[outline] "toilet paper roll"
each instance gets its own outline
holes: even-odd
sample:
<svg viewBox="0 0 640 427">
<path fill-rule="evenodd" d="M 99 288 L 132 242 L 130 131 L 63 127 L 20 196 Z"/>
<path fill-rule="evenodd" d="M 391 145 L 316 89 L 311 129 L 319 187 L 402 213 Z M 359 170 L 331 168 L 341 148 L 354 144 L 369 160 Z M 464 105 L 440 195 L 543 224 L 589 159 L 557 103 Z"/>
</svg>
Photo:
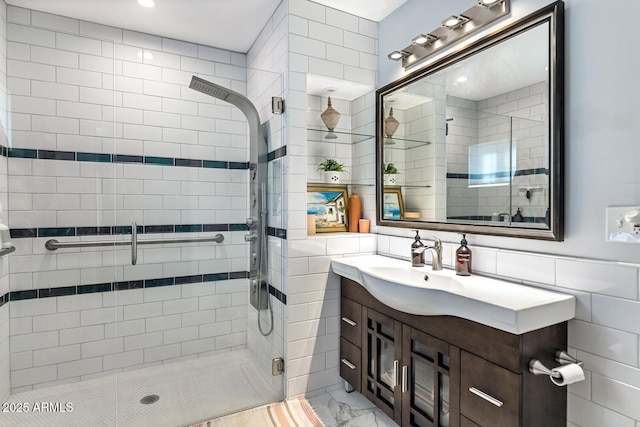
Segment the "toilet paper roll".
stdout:
<svg viewBox="0 0 640 427">
<path fill-rule="evenodd" d="M 557 367 L 552 369 L 552 374 L 557 377 L 550 376 L 552 382 L 559 386 L 563 386 L 584 380 L 585 378 L 584 372 L 582 368 L 578 364 L 572 363 Z"/>
</svg>

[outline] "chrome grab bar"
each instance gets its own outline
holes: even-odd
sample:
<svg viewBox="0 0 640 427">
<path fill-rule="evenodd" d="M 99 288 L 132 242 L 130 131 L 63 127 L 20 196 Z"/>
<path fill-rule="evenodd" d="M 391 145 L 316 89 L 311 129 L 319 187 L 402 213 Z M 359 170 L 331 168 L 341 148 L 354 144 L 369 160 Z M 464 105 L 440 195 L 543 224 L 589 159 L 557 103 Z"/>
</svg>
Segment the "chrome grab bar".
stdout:
<svg viewBox="0 0 640 427">
<path fill-rule="evenodd" d="M 55 239 L 51 239 L 45 242 L 46 249 L 53 251 L 58 249 L 67 248 L 103 247 L 124 246 L 132 245 L 132 241 L 109 241 L 65 242 L 60 242 Z M 186 243 L 196 243 L 213 242 L 220 243 L 224 241 L 224 236 L 221 234 L 216 234 L 215 236 L 198 238 L 170 239 L 147 240 L 137 241 L 137 245 L 169 244 Z"/>
<path fill-rule="evenodd" d="M 131 261 L 132 265 L 136 265 L 137 261 L 137 225 L 134 221 L 132 224 L 131 245 Z"/>
</svg>

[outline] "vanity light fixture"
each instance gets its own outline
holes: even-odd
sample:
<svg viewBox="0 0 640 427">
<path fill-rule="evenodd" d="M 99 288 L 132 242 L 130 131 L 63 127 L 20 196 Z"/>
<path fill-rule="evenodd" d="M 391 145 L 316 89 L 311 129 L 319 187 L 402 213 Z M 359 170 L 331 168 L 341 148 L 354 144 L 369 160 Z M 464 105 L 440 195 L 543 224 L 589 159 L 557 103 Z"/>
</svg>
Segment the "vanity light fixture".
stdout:
<svg viewBox="0 0 640 427">
<path fill-rule="evenodd" d="M 420 34 L 412 39 L 412 44 L 414 45 L 423 46 L 427 44 L 432 43 L 437 40 L 439 38 L 430 34 Z"/>
<path fill-rule="evenodd" d="M 441 22 L 442 26 L 451 30 L 456 30 L 461 27 L 465 24 L 471 19 L 463 15 L 453 15 Z"/>
<path fill-rule="evenodd" d="M 474 0 L 475 4 L 469 9 L 459 14 L 453 15 L 442 21 L 441 26 L 431 32 L 420 34 L 413 38 L 410 45 L 403 49 L 394 51 L 387 55 L 390 60 L 398 61 L 402 60 L 402 65 L 405 69 L 419 62 L 432 54 L 496 20 L 508 14 L 510 10 L 510 0 Z"/>
<path fill-rule="evenodd" d="M 478 6 L 486 8 L 490 8 L 502 3 L 505 0 L 478 0 Z"/>
<path fill-rule="evenodd" d="M 388 58 L 391 60 L 393 60 L 397 61 L 405 58 L 410 55 L 408 52 L 404 51 L 397 51 L 397 50 L 388 54 Z"/>
</svg>

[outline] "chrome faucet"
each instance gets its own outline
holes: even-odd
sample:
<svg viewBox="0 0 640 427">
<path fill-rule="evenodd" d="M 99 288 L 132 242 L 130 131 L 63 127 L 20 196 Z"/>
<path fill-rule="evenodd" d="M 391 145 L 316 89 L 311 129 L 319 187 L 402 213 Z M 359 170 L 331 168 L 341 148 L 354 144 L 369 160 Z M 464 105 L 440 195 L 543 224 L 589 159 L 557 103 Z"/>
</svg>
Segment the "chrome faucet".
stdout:
<svg viewBox="0 0 640 427">
<path fill-rule="evenodd" d="M 439 238 L 435 236 L 431 236 L 434 241 L 434 246 L 427 246 L 426 249 L 431 249 L 432 255 L 432 270 L 436 271 L 443 269 L 442 262 L 442 243 Z"/>
</svg>

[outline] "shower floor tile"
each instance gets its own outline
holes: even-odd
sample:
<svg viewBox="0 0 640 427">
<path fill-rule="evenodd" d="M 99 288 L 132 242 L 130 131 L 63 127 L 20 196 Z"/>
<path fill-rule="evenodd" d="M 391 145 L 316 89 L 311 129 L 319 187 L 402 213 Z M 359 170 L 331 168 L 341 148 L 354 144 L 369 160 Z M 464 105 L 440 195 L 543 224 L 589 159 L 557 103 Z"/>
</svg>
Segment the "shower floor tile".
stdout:
<svg viewBox="0 0 640 427">
<path fill-rule="evenodd" d="M 62 408 L 68 401 L 73 407 L 72 412 L 0 413 L 0 426 L 22 427 L 89 426 L 93 427 L 104 426 L 178 427 L 277 401 L 282 400 L 282 392 L 272 388 L 270 373 L 261 372 L 258 364 L 248 350 L 240 350 L 191 360 L 167 364 L 75 383 L 56 386 L 12 395 L 8 402 L 28 404 L 30 409 L 34 409 L 34 404 L 44 402 L 61 403 Z M 159 395 L 159 400 L 152 404 L 142 404 L 139 400 L 150 395 Z"/>
</svg>

